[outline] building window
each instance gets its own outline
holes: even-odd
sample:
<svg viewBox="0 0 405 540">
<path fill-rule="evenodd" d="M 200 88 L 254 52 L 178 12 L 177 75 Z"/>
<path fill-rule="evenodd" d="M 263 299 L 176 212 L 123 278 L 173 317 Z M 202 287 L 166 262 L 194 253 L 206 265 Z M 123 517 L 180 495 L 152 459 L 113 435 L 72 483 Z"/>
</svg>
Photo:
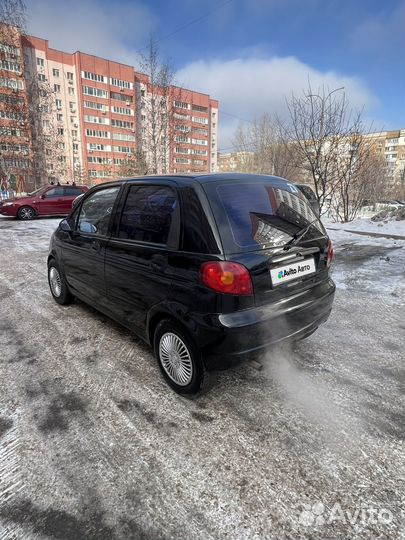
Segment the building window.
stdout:
<svg viewBox="0 0 405 540">
<path fill-rule="evenodd" d="M 14 90 L 19 90 L 24 88 L 22 80 L 18 80 L 6 78 L 0 78 L 0 85 L 1 87 L 10 88 Z"/>
<path fill-rule="evenodd" d="M 186 154 L 190 153 L 189 152 L 189 149 L 180 147 L 176 147 L 175 149 L 175 153 Z"/>
<path fill-rule="evenodd" d="M 42 67 L 44 67 L 44 59 L 37 57 L 36 60 L 37 66 Z"/>
<path fill-rule="evenodd" d="M 111 125 L 114 127 L 119 127 L 125 129 L 133 129 L 134 124 L 131 122 L 120 120 L 112 119 L 111 121 Z"/>
<path fill-rule="evenodd" d="M 57 133 L 58 131 L 58 135 L 64 135 L 64 128 L 58 128 Z"/>
<path fill-rule="evenodd" d="M 127 105 L 130 105 L 132 102 L 133 101 L 132 96 L 129 96 L 125 94 L 121 93 L 114 92 L 110 92 L 111 99 L 114 99 L 126 102 Z"/>
<path fill-rule="evenodd" d="M 42 82 L 45 82 L 46 80 L 46 78 L 44 74 L 39 73 L 37 76 L 38 80 Z"/>
<path fill-rule="evenodd" d="M 70 95 L 74 95 L 75 93 L 74 89 L 73 87 L 69 87 L 68 90 L 68 94 Z"/>
<path fill-rule="evenodd" d="M 207 118 L 199 117 L 192 116 L 192 121 L 196 123 L 204 124 L 208 124 L 208 120 Z"/>
<path fill-rule="evenodd" d="M 54 92 L 56 93 L 60 93 L 61 87 L 59 84 L 54 84 Z"/>
<path fill-rule="evenodd" d="M 178 113 L 174 113 L 173 116 L 175 118 L 181 120 L 187 120 L 189 119 L 189 115 L 185 114 Z"/>
<path fill-rule="evenodd" d="M 174 105 L 176 108 L 189 109 L 190 107 L 190 105 L 188 103 L 180 101 L 174 101 Z"/>
<path fill-rule="evenodd" d="M 0 43 L 0 52 L 2 52 L 13 57 L 20 56 L 20 52 L 18 48 L 14 46 L 2 43 Z"/>
<path fill-rule="evenodd" d="M 77 130 L 71 130 L 72 136 L 74 138 L 76 138 L 78 133 Z"/>
<path fill-rule="evenodd" d="M 89 137 L 109 138 L 110 138 L 110 133 L 106 131 L 96 130 L 90 129 L 86 129 L 86 135 Z"/>
<path fill-rule="evenodd" d="M 7 71 L 14 72 L 18 74 L 22 74 L 22 69 L 20 64 L 16 62 L 12 62 L 7 60 L 1 60 L 0 63 L 0 69 Z"/>
<path fill-rule="evenodd" d="M 85 115 L 84 118 L 85 122 L 94 123 L 100 124 L 109 125 L 109 120 L 108 118 L 100 117 L 89 115 Z"/>
<path fill-rule="evenodd" d="M 90 101 L 85 100 L 84 103 L 84 107 L 102 111 L 102 112 L 106 112 L 108 111 L 108 107 L 106 105 Z"/>
<path fill-rule="evenodd" d="M 192 143 L 198 145 L 202 145 L 207 146 L 208 144 L 207 140 L 196 139 L 192 139 Z"/>
<path fill-rule="evenodd" d="M 60 99 L 56 99 L 55 102 L 57 108 L 61 108 L 62 106 L 62 100 Z"/>
<path fill-rule="evenodd" d="M 88 156 L 87 159 L 88 163 L 93 163 L 105 165 L 106 164 L 111 164 L 112 160 L 111 159 L 106 157 L 92 156 Z"/>
<path fill-rule="evenodd" d="M 189 143 L 190 141 L 191 140 L 187 137 L 183 135 L 178 135 L 180 136 L 176 136 L 175 139 L 176 142 Z"/>
<path fill-rule="evenodd" d="M 84 86 L 83 87 L 83 94 L 103 98 L 108 98 L 108 92 L 104 90 L 92 87 Z"/>
<path fill-rule="evenodd" d="M 78 151 L 79 149 L 79 145 L 77 143 L 73 143 L 73 144 L 72 146 L 74 151 Z"/>
<path fill-rule="evenodd" d="M 88 143 L 87 145 L 87 149 L 91 151 L 106 151 L 111 152 L 111 145 L 106 145 L 99 143 Z"/>
<path fill-rule="evenodd" d="M 57 115 L 57 121 L 61 121 L 59 122 L 63 121 L 63 114 L 59 113 Z"/>
<path fill-rule="evenodd" d="M 112 132 L 112 139 L 115 140 L 126 141 L 130 141 L 134 142 L 135 140 L 135 136 L 133 135 L 121 133 Z"/>
<path fill-rule="evenodd" d="M 203 106 L 196 105 L 192 105 L 192 109 L 193 111 L 204 112 L 208 112 L 208 108 Z"/>
<path fill-rule="evenodd" d="M 121 87 L 119 88 L 133 89 L 133 83 L 131 82 L 126 81 L 114 78 L 110 78 L 110 84 L 116 86 Z"/>
<path fill-rule="evenodd" d="M 0 102 L 6 103 L 12 105 L 23 105 L 23 99 L 18 97 L 12 96 L 6 94 L 0 93 Z"/>
<path fill-rule="evenodd" d="M 132 109 L 121 107 L 116 106 L 112 106 L 112 108 L 111 108 L 113 113 L 125 115 L 134 115 L 134 111 Z"/>
<path fill-rule="evenodd" d="M 86 71 L 82 71 L 81 74 L 82 78 L 94 81 L 105 83 L 107 83 L 107 77 L 91 72 Z"/>
<path fill-rule="evenodd" d="M 73 81 L 73 73 L 71 72 L 67 72 L 66 75 L 68 80 Z"/>
<path fill-rule="evenodd" d="M 131 153 L 133 150 L 133 148 L 125 146 L 114 146 L 113 149 L 116 152 L 127 153 Z"/>
<path fill-rule="evenodd" d="M 201 134 L 207 136 L 208 136 L 208 130 L 201 128 L 193 127 L 192 129 L 193 133 L 196 133 Z"/>
<path fill-rule="evenodd" d="M 60 76 L 60 72 L 59 69 L 53 68 L 53 75 L 54 77 L 58 77 Z"/>
</svg>

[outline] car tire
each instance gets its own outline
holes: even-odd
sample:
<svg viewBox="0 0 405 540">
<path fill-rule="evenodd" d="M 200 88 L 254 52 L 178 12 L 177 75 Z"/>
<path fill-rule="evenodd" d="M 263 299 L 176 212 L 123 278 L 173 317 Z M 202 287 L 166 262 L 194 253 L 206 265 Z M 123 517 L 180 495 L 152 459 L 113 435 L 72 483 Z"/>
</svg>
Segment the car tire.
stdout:
<svg viewBox="0 0 405 540">
<path fill-rule="evenodd" d="M 183 397 L 194 398 L 206 392 L 209 387 L 209 374 L 204 364 L 200 350 L 189 335 L 178 323 L 171 319 L 163 319 L 158 324 L 155 330 L 153 343 L 155 355 L 157 359 L 162 373 L 168 385 Z"/>
<path fill-rule="evenodd" d="M 17 214 L 17 218 L 21 220 L 29 220 L 33 219 L 36 215 L 35 211 L 32 207 L 28 206 L 23 206 L 18 210 Z"/>
<path fill-rule="evenodd" d="M 66 305 L 72 302 L 74 297 L 69 290 L 64 276 L 55 260 L 51 259 L 48 264 L 48 281 L 51 293 L 53 297 L 56 302 L 62 305 Z"/>
</svg>

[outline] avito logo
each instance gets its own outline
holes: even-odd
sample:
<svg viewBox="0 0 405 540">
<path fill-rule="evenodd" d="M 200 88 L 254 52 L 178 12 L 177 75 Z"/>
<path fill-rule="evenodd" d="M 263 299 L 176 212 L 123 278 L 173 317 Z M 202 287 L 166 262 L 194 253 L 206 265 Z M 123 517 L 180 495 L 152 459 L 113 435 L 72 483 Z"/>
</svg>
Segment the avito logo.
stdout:
<svg viewBox="0 0 405 540">
<path fill-rule="evenodd" d="M 282 279 L 284 277 L 284 273 L 282 269 L 281 271 L 279 271 L 278 275 L 278 279 Z"/>
</svg>

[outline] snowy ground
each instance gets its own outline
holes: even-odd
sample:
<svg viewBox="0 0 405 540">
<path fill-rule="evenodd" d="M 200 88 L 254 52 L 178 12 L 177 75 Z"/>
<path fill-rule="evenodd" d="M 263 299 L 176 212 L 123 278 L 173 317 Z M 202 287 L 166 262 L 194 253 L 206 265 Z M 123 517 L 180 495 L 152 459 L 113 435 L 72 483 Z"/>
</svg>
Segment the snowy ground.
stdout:
<svg viewBox="0 0 405 540">
<path fill-rule="evenodd" d="M 325 222 L 328 232 L 332 239 L 335 250 L 335 256 L 333 268 L 333 277 L 339 288 L 350 291 L 363 290 L 377 296 L 383 295 L 386 301 L 405 302 L 405 260 L 404 256 L 405 242 L 405 221 L 384 224 L 377 229 L 373 221 L 360 219 L 348 224 Z M 390 234 L 403 236 L 403 241 L 395 238 L 390 238 Z M 371 236 L 355 234 L 355 232 L 370 232 Z M 352 234 L 346 230 L 353 230 Z M 374 236 L 377 232 L 379 236 Z"/>
<path fill-rule="evenodd" d="M 403 236 L 405 239 L 405 220 L 398 221 L 389 219 L 379 222 L 375 222 L 368 218 L 359 218 L 347 223 L 336 223 L 329 219 L 323 219 L 325 226 L 330 229 L 369 232 L 379 234 Z"/>
<path fill-rule="evenodd" d="M 41 539 L 80 540 L 157 539 L 282 539 L 405 538 L 405 365 L 404 242 L 332 231 L 336 255 L 334 274 L 338 287 L 332 318 L 313 335 L 293 348 L 274 351 L 260 369 L 253 362 L 220 374 L 212 392 L 196 401 L 188 401 L 167 390 L 149 349 L 128 332 L 81 302 L 65 308 L 54 303 L 47 289 L 45 264 L 50 234 L 58 220 L 46 219 L 25 223 L 0 218 L 0 540 Z"/>
</svg>

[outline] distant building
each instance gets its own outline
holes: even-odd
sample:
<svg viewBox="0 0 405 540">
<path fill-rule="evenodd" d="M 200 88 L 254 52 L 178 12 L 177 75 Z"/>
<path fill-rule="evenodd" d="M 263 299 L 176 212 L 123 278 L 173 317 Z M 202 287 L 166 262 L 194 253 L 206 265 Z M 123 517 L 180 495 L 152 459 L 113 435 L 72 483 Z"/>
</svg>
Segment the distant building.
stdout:
<svg viewBox="0 0 405 540">
<path fill-rule="evenodd" d="M 253 172 L 254 160 L 255 156 L 254 152 L 238 151 L 239 152 L 221 153 L 218 154 L 218 170 L 222 172 L 230 172 L 234 171 L 247 172 Z"/>
<path fill-rule="evenodd" d="M 71 54 L 51 48 L 46 39 L 30 36 L 22 36 L 14 29 L 16 36 L 12 44 L 3 43 L 5 34 L 0 32 L 0 53 L 3 59 L 0 63 L 0 169 L 2 159 L 12 160 L 23 167 L 14 167 L 17 174 L 22 174 L 31 188 L 39 182 L 55 180 L 71 180 L 78 172 L 82 178 L 94 183 L 117 176 L 122 166 L 142 153 L 147 162 L 152 151 L 148 128 L 150 121 L 147 104 L 152 98 L 151 86 L 147 76 L 137 72 L 131 66 L 80 52 Z M 170 113 L 164 128 L 168 146 L 156 172 L 209 172 L 217 169 L 218 113 L 218 101 L 205 94 L 182 88 L 170 87 L 167 108 Z M 24 129 L 10 130 L 7 116 L 2 103 L 11 99 L 29 102 L 30 120 L 25 122 Z M 23 155 L 7 157 L 7 144 L 18 144 L 36 156 L 25 167 Z M 10 143 L 5 139 L 8 134 L 13 138 Z"/>
<path fill-rule="evenodd" d="M 370 138 L 375 142 L 375 149 L 384 159 L 386 167 L 386 177 L 387 183 L 404 185 L 405 175 L 405 129 L 400 130 L 376 132 L 365 135 Z"/>
</svg>

